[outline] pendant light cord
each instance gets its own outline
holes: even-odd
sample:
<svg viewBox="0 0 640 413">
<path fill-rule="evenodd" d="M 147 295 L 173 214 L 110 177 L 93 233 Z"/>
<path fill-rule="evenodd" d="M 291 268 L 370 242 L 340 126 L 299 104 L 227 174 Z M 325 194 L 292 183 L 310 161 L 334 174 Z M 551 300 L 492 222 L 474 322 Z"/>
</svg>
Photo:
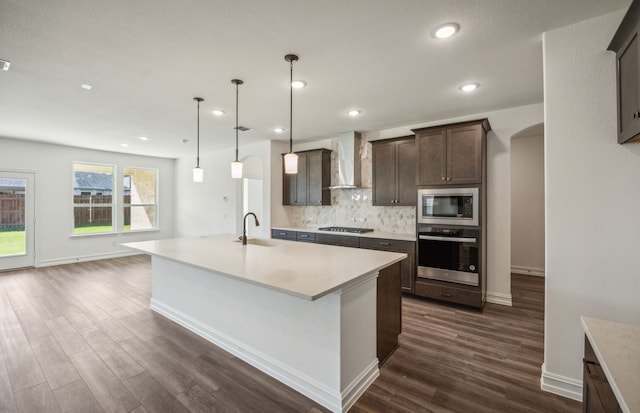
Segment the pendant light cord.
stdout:
<svg viewBox="0 0 640 413">
<path fill-rule="evenodd" d="M 238 90 L 239 82 L 235 82 L 236 86 L 236 116 L 235 135 L 236 137 L 235 162 L 238 162 Z"/>
<path fill-rule="evenodd" d="M 197 102 L 197 163 L 196 167 L 199 168 L 199 144 L 200 118 L 200 100 L 196 98 Z"/>
<path fill-rule="evenodd" d="M 290 129 L 289 127 L 290 133 L 290 153 L 293 153 L 292 148 L 292 122 L 293 104 L 292 106 L 293 92 L 292 79 L 293 79 L 292 75 L 293 71 L 293 60 L 291 60 L 290 63 Z"/>
</svg>

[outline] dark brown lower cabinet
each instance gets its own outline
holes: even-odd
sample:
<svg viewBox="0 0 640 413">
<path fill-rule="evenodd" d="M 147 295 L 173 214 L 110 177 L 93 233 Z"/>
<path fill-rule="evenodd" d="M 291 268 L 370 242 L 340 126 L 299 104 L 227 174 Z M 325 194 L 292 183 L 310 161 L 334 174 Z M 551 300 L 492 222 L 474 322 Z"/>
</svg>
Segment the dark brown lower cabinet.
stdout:
<svg viewBox="0 0 640 413">
<path fill-rule="evenodd" d="M 483 302 L 482 292 L 477 289 L 477 287 L 455 286 L 450 283 L 417 279 L 415 285 L 415 294 L 425 297 L 475 307 L 482 308 Z"/>
<path fill-rule="evenodd" d="M 400 273 L 402 292 L 414 293 L 414 282 L 416 274 L 416 241 L 411 241 L 376 238 L 370 238 L 360 237 L 360 248 L 386 251 L 393 252 L 406 253 L 408 257 L 404 260 L 400 262 Z"/>
<path fill-rule="evenodd" d="M 379 366 L 382 366 L 398 346 L 398 336 L 400 335 L 402 327 L 401 301 L 402 297 L 400 279 L 400 262 L 380 270 L 377 281 L 377 357 L 379 361 Z"/>
<path fill-rule="evenodd" d="M 332 245 L 337 246 L 341 246 L 359 248 L 360 246 L 360 238 L 356 236 L 340 235 L 331 234 L 317 233 L 315 240 L 316 243 Z"/>
<path fill-rule="evenodd" d="M 592 347 L 587 337 L 585 335 L 585 345 L 583 363 L 583 411 L 586 413 L 615 413 L 622 412 L 616 398 Z"/>
</svg>

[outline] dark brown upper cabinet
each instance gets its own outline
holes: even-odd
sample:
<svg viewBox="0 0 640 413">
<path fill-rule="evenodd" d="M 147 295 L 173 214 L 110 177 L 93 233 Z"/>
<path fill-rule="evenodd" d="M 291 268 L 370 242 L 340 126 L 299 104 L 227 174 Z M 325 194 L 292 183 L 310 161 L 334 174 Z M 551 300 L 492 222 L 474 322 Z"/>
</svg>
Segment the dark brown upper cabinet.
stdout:
<svg viewBox="0 0 640 413">
<path fill-rule="evenodd" d="M 640 1 L 634 0 L 623 19 L 607 50 L 616 52 L 617 70 L 617 108 L 618 114 L 617 118 L 618 126 L 617 132 L 618 138 L 618 143 L 640 142 L 640 73 L 639 52 L 640 44 L 638 38 L 640 23 Z"/>
<path fill-rule="evenodd" d="M 486 166 L 485 162 L 486 154 L 486 134 L 491 128 L 487 119 L 412 130 L 416 135 L 417 169 L 416 180 L 417 186 L 424 186 L 460 184 L 481 184 Z"/>
<path fill-rule="evenodd" d="M 298 174 L 288 174 L 284 173 L 284 158 L 283 162 L 283 205 L 305 206 L 308 205 L 331 205 L 331 200 L 330 189 L 329 189 L 331 177 L 331 151 L 326 149 L 308 150 L 310 151 L 295 152 L 298 156 Z"/>
<path fill-rule="evenodd" d="M 416 163 L 415 136 L 411 135 L 406 137 L 376 141 L 371 142 L 372 146 L 372 205 L 377 206 L 415 206 L 417 201 L 416 178 Z"/>
</svg>

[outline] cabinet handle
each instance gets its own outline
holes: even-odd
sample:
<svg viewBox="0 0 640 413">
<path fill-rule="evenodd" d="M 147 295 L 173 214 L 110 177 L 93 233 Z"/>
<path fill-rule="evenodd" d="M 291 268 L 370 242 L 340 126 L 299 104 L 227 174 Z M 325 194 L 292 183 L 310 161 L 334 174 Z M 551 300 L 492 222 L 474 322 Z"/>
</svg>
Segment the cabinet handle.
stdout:
<svg viewBox="0 0 640 413">
<path fill-rule="evenodd" d="M 452 179 L 449 177 L 446 178 L 448 182 L 449 181 Z"/>
<path fill-rule="evenodd" d="M 453 294 L 449 293 L 440 293 L 441 296 L 448 297 L 453 297 Z"/>
<path fill-rule="evenodd" d="M 379 245 L 388 246 L 392 245 L 391 244 L 387 242 L 379 242 Z"/>
<path fill-rule="evenodd" d="M 634 120 L 637 116 L 637 114 L 635 111 L 633 114 L 633 115 Z"/>
<path fill-rule="evenodd" d="M 443 180 L 444 182 L 445 178 L 444 175 L 443 177 L 442 175 L 441 180 Z"/>
<path fill-rule="evenodd" d="M 279 235 L 286 236 L 287 234 L 288 233 L 282 232 L 280 232 Z"/>
<path fill-rule="evenodd" d="M 308 238 L 308 235 L 304 234 L 301 234 L 300 237 L 303 238 Z"/>
</svg>

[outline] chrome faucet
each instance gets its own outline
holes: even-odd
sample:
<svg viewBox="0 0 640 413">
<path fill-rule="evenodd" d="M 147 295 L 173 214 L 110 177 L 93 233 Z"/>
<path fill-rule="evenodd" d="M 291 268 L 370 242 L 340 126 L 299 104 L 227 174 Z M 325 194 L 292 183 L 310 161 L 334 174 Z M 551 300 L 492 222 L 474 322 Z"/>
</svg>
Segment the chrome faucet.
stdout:
<svg viewBox="0 0 640 413">
<path fill-rule="evenodd" d="M 243 223 L 242 238 L 241 236 L 242 241 L 242 245 L 247 245 L 246 226 L 246 218 L 250 215 L 254 216 L 255 224 L 256 226 L 260 226 L 259 222 L 256 215 L 252 212 L 249 212 L 243 216 Z"/>
</svg>

